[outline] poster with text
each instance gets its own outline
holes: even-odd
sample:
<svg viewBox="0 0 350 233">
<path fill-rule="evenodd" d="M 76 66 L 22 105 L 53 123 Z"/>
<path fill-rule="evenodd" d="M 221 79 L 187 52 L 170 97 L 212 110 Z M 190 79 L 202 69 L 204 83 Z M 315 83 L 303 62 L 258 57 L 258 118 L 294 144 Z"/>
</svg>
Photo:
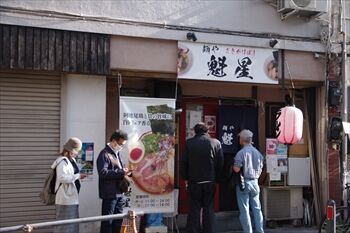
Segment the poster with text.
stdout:
<svg viewBox="0 0 350 233">
<path fill-rule="evenodd" d="M 187 125 L 186 130 L 186 140 L 195 136 L 194 127 L 197 123 L 202 122 L 202 111 L 196 110 L 186 110 L 186 121 Z"/>
<path fill-rule="evenodd" d="M 208 133 L 211 134 L 216 134 L 216 116 L 212 115 L 206 115 L 204 118 L 204 123 L 207 125 L 208 129 Z"/>
<path fill-rule="evenodd" d="M 277 155 L 277 170 L 281 173 L 287 173 L 288 171 L 288 160 L 287 155 Z"/>
<path fill-rule="evenodd" d="M 82 148 L 80 152 L 76 158 L 77 165 L 80 171 L 80 172 L 88 174 L 88 176 L 87 178 L 82 180 L 83 181 L 92 179 L 94 160 L 94 143 L 88 142 L 90 143 L 84 142 L 82 144 Z"/>
<path fill-rule="evenodd" d="M 126 148 L 121 153 L 124 160 L 129 168 L 133 170 L 131 193 L 128 197 L 128 207 L 133 210 L 141 210 L 145 213 L 172 213 L 174 210 L 174 182 L 175 150 L 175 99 L 148 98 L 128 97 L 120 97 L 120 128 L 128 133 L 128 139 Z"/>
<path fill-rule="evenodd" d="M 266 155 L 283 155 L 283 156 L 288 154 L 288 145 L 277 142 L 279 141 L 275 138 L 267 138 L 266 141 Z"/>
</svg>

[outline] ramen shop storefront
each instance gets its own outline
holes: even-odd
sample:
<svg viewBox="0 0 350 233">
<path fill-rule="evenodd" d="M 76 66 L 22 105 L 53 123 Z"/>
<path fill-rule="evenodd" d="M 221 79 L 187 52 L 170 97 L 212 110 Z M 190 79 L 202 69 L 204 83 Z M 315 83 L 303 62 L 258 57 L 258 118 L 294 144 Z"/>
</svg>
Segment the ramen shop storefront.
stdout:
<svg viewBox="0 0 350 233">
<path fill-rule="evenodd" d="M 254 133 L 254 142 L 261 152 L 265 153 L 265 144 L 266 138 L 275 137 L 274 125 L 276 113 L 279 108 L 285 105 L 285 95 L 291 92 L 287 89 L 282 89 L 277 79 L 278 51 L 271 49 L 182 42 L 112 36 L 111 43 L 111 64 L 112 74 L 107 80 L 107 116 L 106 139 L 120 124 L 121 120 L 119 111 L 122 98 L 127 97 L 157 98 L 176 99 L 174 106 L 177 111 L 175 118 L 176 127 L 174 143 L 175 153 L 173 186 L 180 189 L 179 198 L 174 200 L 174 205 L 178 204 L 180 214 L 187 214 L 187 198 L 183 180 L 178 177 L 178 162 L 184 147 L 186 139 L 193 135 L 192 126 L 199 121 L 205 121 L 210 127 L 210 135 L 219 139 L 222 143 L 225 154 L 225 177 L 229 172 L 232 159 L 238 149 L 238 141 L 236 136 L 241 128 L 250 128 Z M 305 88 L 320 86 L 317 78 L 322 78 L 322 65 L 313 60 L 313 54 L 286 52 L 285 55 L 289 62 L 290 72 L 293 76 L 295 88 L 301 90 Z M 220 183 L 216 197 L 215 206 L 216 212 L 237 210 L 235 195 L 228 177 Z M 286 79 L 286 88 L 291 86 Z M 302 90 L 293 93 L 304 93 Z M 304 69 L 304 73 L 299 72 Z"/>
<path fill-rule="evenodd" d="M 183 99 L 181 106 L 183 110 L 180 119 L 180 151 L 183 151 L 186 139 L 192 137 L 194 133 L 192 127 L 199 121 L 204 121 L 209 127 L 209 134 L 221 141 L 225 158 L 223 176 L 215 198 L 215 212 L 228 211 L 233 211 L 238 209 L 230 175 L 232 161 L 234 156 L 239 149 L 237 134 L 244 128 L 250 129 L 254 134 L 254 145 L 259 148 L 264 148 L 265 132 L 265 120 L 262 114 L 265 110 L 262 101 L 276 102 L 283 105 L 285 92 L 280 90 L 277 74 L 278 68 L 278 50 L 248 47 L 179 42 L 178 59 L 178 78 L 182 89 Z M 186 193 L 183 182 L 180 182 L 180 212 L 187 213 Z"/>
<path fill-rule="evenodd" d="M 193 59 L 193 63 L 188 69 L 185 63 L 184 71 L 178 73 L 179 81 L 182 91 L 181 107 L 183 111 L 180 118 L 180 151 L 184 150 L 185 140 L 193 135 L 192 126 L 199 121 L 204 121 L 209 127 L 210 135 L 220 140 L 224 149 L 225 162 L 222 180 L 218 185 L 215 201 L 215 211 L 222 213 L 238 211 L 235 194 L 229 175 L 233 158 L 239 149 L 237 133 L 243 128 L 247 128 L 254 132 L 254 145 L 266 156 L 267 140 L 276 138 L 275 126 L 277 111 L 287 103 L 286 96 L 290 95 L 294 97 L 294 104 L 304 113 L 304 129 L 302 142 L 290 147 L 289 154 L 280 155 L 284 163 L 281 167 L 280 178 L 271 178 L 270 174 L 263 173 L 260 182 L 262 189 L 261 203 L 264 210 L 264 215 L 267 220 L 287 220 L 303 218 L 303 199 L 323 203 L 322 194 L 317 194 L 317 201 L 313 194 L 315 189 L 321 186 L 315 179 L 316 175 L 311 173 L 311 169 L 319 169 L 318 179 L 324 182 L 327 175 L 320 167 L 325 165 L 323 148 L 325 135 L 324 134 L 325 127 L 323 118 L 325 109 L 323 80 L 325 75 L 323 71 L 324 65 L 322 61 L 314 59 L 312 53 L 286 51 L 284 58 L 289 70 L 285 69 L 285 88 L 282 88 L 282 81 L 279 77 L 279 83 L 256 83 L 247 78 L 248 82 L 242 82 L 236 77 L 229 80 L 222 81 L 222 77 L 213 78 L 210 65 L 213 57 L 220 61 L 230 61 L 226 54 L 218 54 L 215 46 L 210 51 L 216 51 L 203 56 L 206 45 L 201 45 L 203 50 L 195 49 L 191 50 L 191 44 L 186 43 L 183 48 L 178 49 L 180 53 L 186 52 L 188 54 L 193 50 L 198 52 L 200 57 L 190 54 L 188 59 Z M 180 203 L 179 208 L 181 213 L 187 213 L 188 209 L 184 182 L 180 179 Z M 258 72 L 257 77 L 264 76 L 270 81 L 267 65 L 271 62 L 264 61 Z M 241 58 L 232 59 L 237 64 L 231 72 L 239 74 Z M 307 164 L 306 169 L 294 166 L 295 161 Z M 289 178 L 297 174 L 303 174 L 300 179 L 296 180 Z M 202 67 L 196 62 L 195 58 L 201 59 Z M 224 69 L 229 76 L 229 65 Z M 260 49 L 256 49 L 254 57 L 262 57 L 256 55 Z M 286 205 L 277 205 L 273 203 L 290 203 Z M 294 90 L 289 78 L 293 78 Z M 224 51 L 232 51 L 229 46 Z M 254 70 L 251 65 L 249 71 Z M 293 209 L 298 211 L 288 211 Z"/>
</svg>

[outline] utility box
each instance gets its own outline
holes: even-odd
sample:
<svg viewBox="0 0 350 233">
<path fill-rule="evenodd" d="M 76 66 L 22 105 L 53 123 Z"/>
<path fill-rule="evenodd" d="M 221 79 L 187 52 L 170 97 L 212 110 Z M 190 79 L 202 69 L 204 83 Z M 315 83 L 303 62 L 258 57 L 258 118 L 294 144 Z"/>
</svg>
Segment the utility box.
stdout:
<svg viewBox="0 0 350 233">
<path fill-rule="evenodd" d="M 328 1 L 326 0 L 321 0 L 323 1 L 317 0 L 277 0 L 277 6 L 278 12 L 285 13 L 287 13 L 293 10 L 296 10 L 305 12 L 309 12 L 309 14 L 326 13 L 328 9 Z"/>
<path fill-rule="evenodd" d="M 289 158 L 288 161 L 288 167 L 289 165 L 288 174 L 288 185 L 293 186 L 309 186 L 311 185 L 310 172 L 311 174 L 310 168 L 311 170 L 310 157 L 306 157 L 308 158 Z"/>
<path fill-rule="evenodd" d="M 273 187 L 263 187 L 263 209 L 266 220 L 284 220 L 303 219 L 303 193 L 301 187 L 282 187 L 284 188 L 278 187 L 279 188 Z"/>
<path fill-rule="evenodd" d="M 308 17 L 313 16 L 317 16 L 326 13 L 328 10 L 328 4 L 329 4 L 328 0 L 277 0 L 277 11 L 283 15 L 282 19 L 284 19 L 286 15 L 296 15 Z"/>
</svg>

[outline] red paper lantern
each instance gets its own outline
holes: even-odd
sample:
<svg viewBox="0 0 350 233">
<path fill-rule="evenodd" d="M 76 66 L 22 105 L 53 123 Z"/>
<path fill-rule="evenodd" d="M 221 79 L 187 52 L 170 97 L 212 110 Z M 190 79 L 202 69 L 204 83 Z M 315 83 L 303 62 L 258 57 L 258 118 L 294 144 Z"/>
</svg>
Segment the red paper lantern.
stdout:
<svg viewBox="0 0 350 233">
<path fill-rule="evenodd" d="M 280 143 L 289 144 L 294 144 L 300 141 L 302 137 L 303 125 L 303 114 L 301 110 L 293 106 L 286 106 L 288 107 L 281 108 L 278 112 L 277 114 L 276 131 L 277 138 Z"/>
</svg>

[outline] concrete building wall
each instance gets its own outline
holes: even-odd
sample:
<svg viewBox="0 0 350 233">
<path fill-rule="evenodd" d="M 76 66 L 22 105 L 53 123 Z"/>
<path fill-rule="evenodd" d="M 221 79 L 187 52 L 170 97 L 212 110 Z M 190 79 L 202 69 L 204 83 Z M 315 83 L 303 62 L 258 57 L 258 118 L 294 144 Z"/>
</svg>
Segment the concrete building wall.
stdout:
<svg viewBox="0 0 350 233">
<path fill-rule="evenodd" d="M 129 37 L 113 36 L 111 39 L 111 69 L 124 70 L 144 71 L 173 73 L 177 72 L 176 62 L 177 56 L 177 42 L 169 40 L 148 39 L 144 39 Z M 326 60 L 324 56 L 310 52 L 292 51 L 285 51 L 285 78 L 289 83 L 291 80 L 308 81 L 314 81 L 323 82 L 325 79 L 325 68 Z"/>
<path fill-rule="evenodd" d="M 316 21 L 308 21 L 296 18 L 289 20 L 281 21 L 275 8 L 260 0 L 218 1 L 153 1 L 146 0 L 122 1 L 91 1 L 77 0 L 73 1 L 65 0 L 31 0 L 27 1 L 17 0 L 3 0 L 1 5 L 5 6 L 18 7 L 33 10 L 41 10 L 63 12 L 83 16 L 90 16 L 152 23 L 204 28 L 216 28 L 224 30 L 261 33 L 270 33 L 296 37 L 319 37 L 319 23 Z"/>
<path fill-rule="evenodd" d="M 285 76 L 286 80 L 303 80 L 324 82 L 326 78 L 326 58 L 321 55 L 313 53 L 302 52 L 296 51 L 285 51 Z"/>
<path fill-rule="evenodd" d="M 26 1 L 16 0 L 4 0 L 0 2 L 3 8 L 1 19 L 2 23 L 41 27 L 50 27 L 61 29 L 94 32 L 109 34 L 175 40 L 186 40 L 186 33 L 194 28 L 197 32 L 197 37 L 200 42 L 224 44 L 247 45 L 259 47 L 268 47 L 269 38 L 280 37 L 280 43 L 276 46 L 279 48 L 294 49 L 298 50 L 303 49 L 311 51 L 322 51 L 323 47 L 320 43 L 307 41 L 311 39 L 318 39 L 320 34 L 320 22 L 316 20 L 307 20 L 297 17 L 292 17 L 282 21 L 275 7 L 262 0 L 214 1 L 158 1 L 152 0 L 116 1 L 91 1 L 77 0 L 73 1 L 63 0 L 30 0 Z"/>
<path fill-rule="evenodd" d="M 163 40 L 149 39 L 115 36 L 114 35 L 111 39 L 111 56 L 110 65 L 112 69 L 123 69 L 143 71 L 148 71 L 169 72 L 176 73 L 177 71 L 176 61 L 177 57 L 177 41 Z"/>
<path fill-rule="evenodd" d="M 71 137 L 78 137 L 84 142 L 94 142 L 94 174 L 82 181 L 82 185 L 79 196 L 80 206 L 80 217 L 97 216 L 101 214 L 101 202 L 98 195 L 98 176 L 96 168 L 96 161 L 99 151 L 105 147 L 106 109 L 106 78 L 102 76 L 67 75 L 66 77 L 63 77 L 62 94 L 61 136 L 61 147 Z M 80 231 L 86 233 L 98 232 L 100 222 L 91 223 L 81 224 Z"/>
<path fill-rule="evenodd" d="M 347 58 L 346 69 L 346 76 L 347 74 L 345 81 L 345 85 L 347 88 L 347 119 L 346 119 L 349 123 L 350 121 L 350 57 L 349 54 Z M 350 148 L 348 148 L 349 154 L 350 152 Z M 350 164 L 349 162 L 349 166 L 350 166 Z M 350 134 L 349 137 L 350 139 Z M 350 159 L 348 160 L 350 161 Z M 350 174 L 349 175 L 350 177 Z"/>
<path fill-rule="evenodd" d="M 345 2 L 344 10 L 345 22 L 345 29 L 347 37 L 347 41 L 349 44 L 350 40 L 350 1 L 345 1 L 347 0 L 343 1 Z M 349 52 L 349 49 L 348 50 Z"/>
</svg>

